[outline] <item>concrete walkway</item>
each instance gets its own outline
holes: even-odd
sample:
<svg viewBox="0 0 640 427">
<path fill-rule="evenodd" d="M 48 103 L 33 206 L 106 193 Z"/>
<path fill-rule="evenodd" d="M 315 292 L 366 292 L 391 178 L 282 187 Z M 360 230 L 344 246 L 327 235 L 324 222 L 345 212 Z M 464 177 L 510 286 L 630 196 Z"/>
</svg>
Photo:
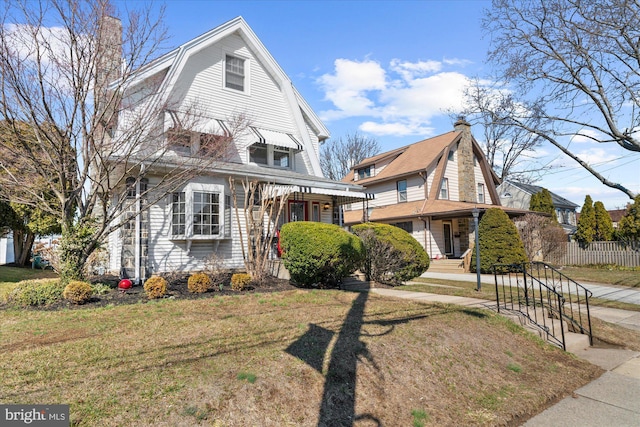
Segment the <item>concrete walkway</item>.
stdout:
<svg viewBox="0 0 640 427">
<path fill-rule="evenodd" d="M 623 302 L 640 305 L 640 289 L 636 288 L 622 287 L 610 285 L 592 283 L 578 282 L 593 293 L 593 297 Z M 437 273 L 428 271 L 421 275 L 422 278 L 433 278 L 457 281 L 462 281 L 477 282 L 477 275 L 474 273 Z M 481 285 L 486 285 L 495 286 L 495 280 L 493 275 L 481 274 Z"/>
<path fill-rule="evenodd" d="M 523 427 L 533 427 L 561 426 L 566 427 L 602 427 L 606 426 L 627 427 L 640 427 L 640 352 L 611 348 L 594 348 L 587 345 L 572 350 L 576 356 L 603 368 L 607 371 L 599 378 L 577 390 L 573 394 L 528 420 Z M 369 288 L 368 284 L 354 282 L 345 285 L 345 289 L 366 290 L 384 296 L 430 302 L 437 302 L 482 308 L 495 309 L 495 302 L 481 299 L 406 291 L 386 288 Z M 602 307 L 591 307 L 591 315 L 609 322 L 640 331 L 640 312 L 636 312 Z M 432 273 L 431 278 L 436 275 L 457 276 L 461 275 L 442 273 Z M 489 276 L 491 285 L 494 277 Z"/>
</svg>

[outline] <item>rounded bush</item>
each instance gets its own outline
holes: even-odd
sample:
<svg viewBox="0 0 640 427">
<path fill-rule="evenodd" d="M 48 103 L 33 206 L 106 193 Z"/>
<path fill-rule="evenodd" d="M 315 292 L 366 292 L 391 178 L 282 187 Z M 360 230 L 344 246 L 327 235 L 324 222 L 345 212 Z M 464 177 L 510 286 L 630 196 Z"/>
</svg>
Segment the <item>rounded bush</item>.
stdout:
<svg viewBox="0 0 640 427">
<path fill-rule="evenodd" d="M 63 295 L 64 287 L 57 278 L 52 280 L 32 280 L 20 282 L 13 290 L 7 299 L 9 303 L 15 304 L 21 306 L 31 306 L 46 305 L 54 303 L 62 299 Z"/>
<path fill-rule="evenodd" d="M 145 292 L 150 299 L 154 299 L 161 298 L 166 294 L 167 286 L 167 281 L 163 278 L 159 276 L 153 276 L 147 280 L 144 284 L 144 288 Z"/>
<path fill-rule="evenodd" d="M 207 274 L 203 273 L 195 273 L 189 277 L 188 282 L 188 288 L 189 292 L 196 293 L 204 293 L 208 291 L 211 287 L 212 283 L 210 278 Z"/>
<path fill-rule="evenodd" d="M 241 291 L 246 289 L 250 286 L 252 279 L 250 275 L 245 273 L 237 273 L 232 275 L 231 280 L 231 286 L 233 290 L 237 291 Z"/>
<path fill-rule="evenodd" d="M 419 276 L 427 270 L 430 262 L 429 255 L 416 239 L 403 229 L 392 225 L 380 223 L 366 223 L 353 226 L 352 231 L 362 239 L 366 252 L 364 267 L 365 273 L 370 280 L 396 285 Z"/>
<path fill-rule="evenodd" d="M 496 264 L 518 264 L 527 262 L 527 258 L 525 250 L 516 227 L 505 212 L 497 208 L 489 208 L 484 213 L 478 227 L 479 237 L 480 261 L 480 267 L 481 273 L 493 273 L 492 265 Z M 471 271 L 476 272 L 476 251 L 472 251 Z M 498 269 L 497 272 L 503 272 L 503 269 Z"/>
<path fill-rule="evenodd" d="M 284 265 L 289 271 L 292 281 L 304 286 L 319 284 L 330 286 L 337 286 L 341 280 L 359 268 L 364 258 L 364 248 L 361 239 L 336 225 L 314 222 L 291 222 L 283 225 L 280 232 L 280 240 L 283 251 L 282 257 Z"/>
<path fill-rule="evenodd" d="M 68 300 L 75 304 L 83 304 L 88 301 L 91 297 L 93 290 L 91 284 L 81 281 L 71 281 L 65 286 L 63 293 L 63 297 Z"/>
</svg>

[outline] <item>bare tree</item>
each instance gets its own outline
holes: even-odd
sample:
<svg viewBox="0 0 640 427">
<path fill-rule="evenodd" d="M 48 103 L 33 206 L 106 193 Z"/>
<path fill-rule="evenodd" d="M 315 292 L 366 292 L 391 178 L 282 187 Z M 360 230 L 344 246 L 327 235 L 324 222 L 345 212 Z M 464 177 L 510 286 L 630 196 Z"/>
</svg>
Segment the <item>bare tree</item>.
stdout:
<svg viewBox="0 0 640 427">
<path fill-rule="evenodd" d="M 567 236 L 560 225 L 556 221 L 549 217 L 533 213 L 522 216 L 516 221 L 516 225 L 525 249 L 528 259 L 532 261 L 539 260 L 559 259 L 566 253 L 567 241 Z"/>
<path fill-rule="evenodd" d="M 485 13 L 484 24 L 493 41 L 488 60 L 499 67 L 502 80 L 510 82 L 524 108 L 510 114 L 510 123 L 524 130 L 535 134 L 552 144 L 578 163 L 604 184 L 621 191 L 633 198 L 635 194 L 622 183 L 613 182 L 569 148 L 568 141 L 577 136 L 603 144 L 615 144 L 634 155 L 640 151 L 640 140 L 637 132 L 640 125 L 640 54 L 638 17 L 640 13 L 640 5 L 637 1 L 623 0 L 530 0 L 524 1 L 494 0 L 492 8 Z"/>
<path fill-rule="evenodd" d="M 241 181 L 243 192 L 241 201 L 238 196 L 238 186 L 234 177 L 229 180 L 237 224 L 239 231 L 239 239 L 242 250 L 245 268 L 255 282 L 260 283 L 268 276 L 268 264 L 282 214 L 287 203 L 289 193 L 280 191 L 277 185 L 257 181 L 246 178 Z"/>
<path fill-rule="evenodd" d="M 175 107 L 162 90 L 163 73 L 148 77 L 139 71 L 161 53 L 166 36 L 162 22 L 163 8 L 156 13 L 146 4 L 117 19 L 118 11 L 109 0 L 53 0 L 47 1 L 17 0 L 6 2 L 0 18 L 0 119 L 9 138 L 0 140 L 0 186 L 4 197 L 14 202 L 37 207 L 58 216 L 62 227 L 61 250 L 63 280 L 82 276 L 82 267 L 93 251 L 101 245 L 107 235 L 116 230 L 193 177 L 210 167 L 226 154 L 235 131 L 241 132 L 245 117 L 238 113 L 236 130 L 221 132 L 208 124 L 214 122 L 199 109 L 197 100 L 188 106 Z M 25 139 L 25 126 L 34 140 Z M 11 158 L 20 158 L 17 164 Z"/>
<path fill-rule="evenodd" d="M 472 124 L 481 126 L 483 134 L 481 143 L 490 165 L 502 180 L 511 180 L 526 183 L 532 183 L 538 180 L 542 173 L 552 167 L 537 163 L 535 159 L 535 149 L 539 147 L 543 141 L 540 136 L 512 124 L 510 118 L 523 108 L 513 97 L 513 95 L 497 84 L 485 80 L 475 79 L 465 90 L 465 103 L 466 107 L 461 114 L 468 121 Z M 533 117 L 527 119 L 529 127 L 538 127 L 537 118 Z"/>
<path fill-rule="evenodd" d="M 321 147 L 320 160 L 322 171 L 325 177 L 334 180 L 340 180 L 345 177 L 353 166 L 358 164 L 368 157 L 372 157 L 380 152 L 380 146 L 378 142 L 375 138 L 367 137 L 356 132 L 353 134 L 347 134 L 344 140 L 342 138 L 326 143 Z"/>
</svg>

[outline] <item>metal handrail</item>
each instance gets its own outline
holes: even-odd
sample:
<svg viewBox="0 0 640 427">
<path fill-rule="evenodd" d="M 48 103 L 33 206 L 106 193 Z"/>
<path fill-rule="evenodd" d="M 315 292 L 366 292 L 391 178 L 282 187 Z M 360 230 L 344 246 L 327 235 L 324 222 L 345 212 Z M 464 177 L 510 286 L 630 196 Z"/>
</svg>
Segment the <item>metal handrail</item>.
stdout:
<svg viewBox="0 0 640 427">
<path fill-rule="evenodd" d="M 496 264 L 491 267 L 494 273 L 498 313 L 501 307 L 505 309 L 517 312 L 522 315 L 546 334 L 548 340 L 555 343 L 566 350 L 564 330 L 561 322 L 565 321 L 581 333 L 589 335 L 590 344 L 593 345 L 593 341 L 588 300 L 592 293 L 586 288 L 547 264 L 539 262 L 517 264 Z M 560 319 L 560 332 L 553 319 Z M 501 286 L 498 284 L 500 276 Z M 513 283 L 515 277 L 515 287 Z"/>
</svg>

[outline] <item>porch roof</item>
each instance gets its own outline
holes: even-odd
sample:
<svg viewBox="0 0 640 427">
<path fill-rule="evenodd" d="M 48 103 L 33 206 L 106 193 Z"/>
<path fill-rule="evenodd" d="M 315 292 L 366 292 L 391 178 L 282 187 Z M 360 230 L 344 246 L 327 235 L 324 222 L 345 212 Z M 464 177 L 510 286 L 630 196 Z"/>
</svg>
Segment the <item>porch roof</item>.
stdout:
<svg viewBox="0 0 640 427">
<path fill-rule="evenodd" d="M 511 217 L 523 215 L 530 212 L 529 211 L 493 205 L 443 200 L 420 200 L 411 202 L 403 203 L 378 207 L 370 207 L 369 221 L 380 221 L 403 220 L 414 218 L 429 218 L 437 220 L 459 218 L 471 218 L 474 207 L 483 212 L 489 208 L 498 208 L 503 210 Z M 364 218 L 362 209 L 353 211 L 348 211 L 344 213 L 344 220 L 345 224 L 354 224 L 362 222 Z"/>
<path fill-rule="evenodd" d="M 359 202 L 365 200 L 371 200 L 375 197 L 373 194 L 350 190 L 348 189 L 338 189 L 295 185 L 272 185 L 266 193 L 270 197 L 278 197 L 287 194 L 291 195 L 300 194 L 311 194 L 336 197 L 338 204 L 342 204 L 355 202 Z"/>
</svg>

